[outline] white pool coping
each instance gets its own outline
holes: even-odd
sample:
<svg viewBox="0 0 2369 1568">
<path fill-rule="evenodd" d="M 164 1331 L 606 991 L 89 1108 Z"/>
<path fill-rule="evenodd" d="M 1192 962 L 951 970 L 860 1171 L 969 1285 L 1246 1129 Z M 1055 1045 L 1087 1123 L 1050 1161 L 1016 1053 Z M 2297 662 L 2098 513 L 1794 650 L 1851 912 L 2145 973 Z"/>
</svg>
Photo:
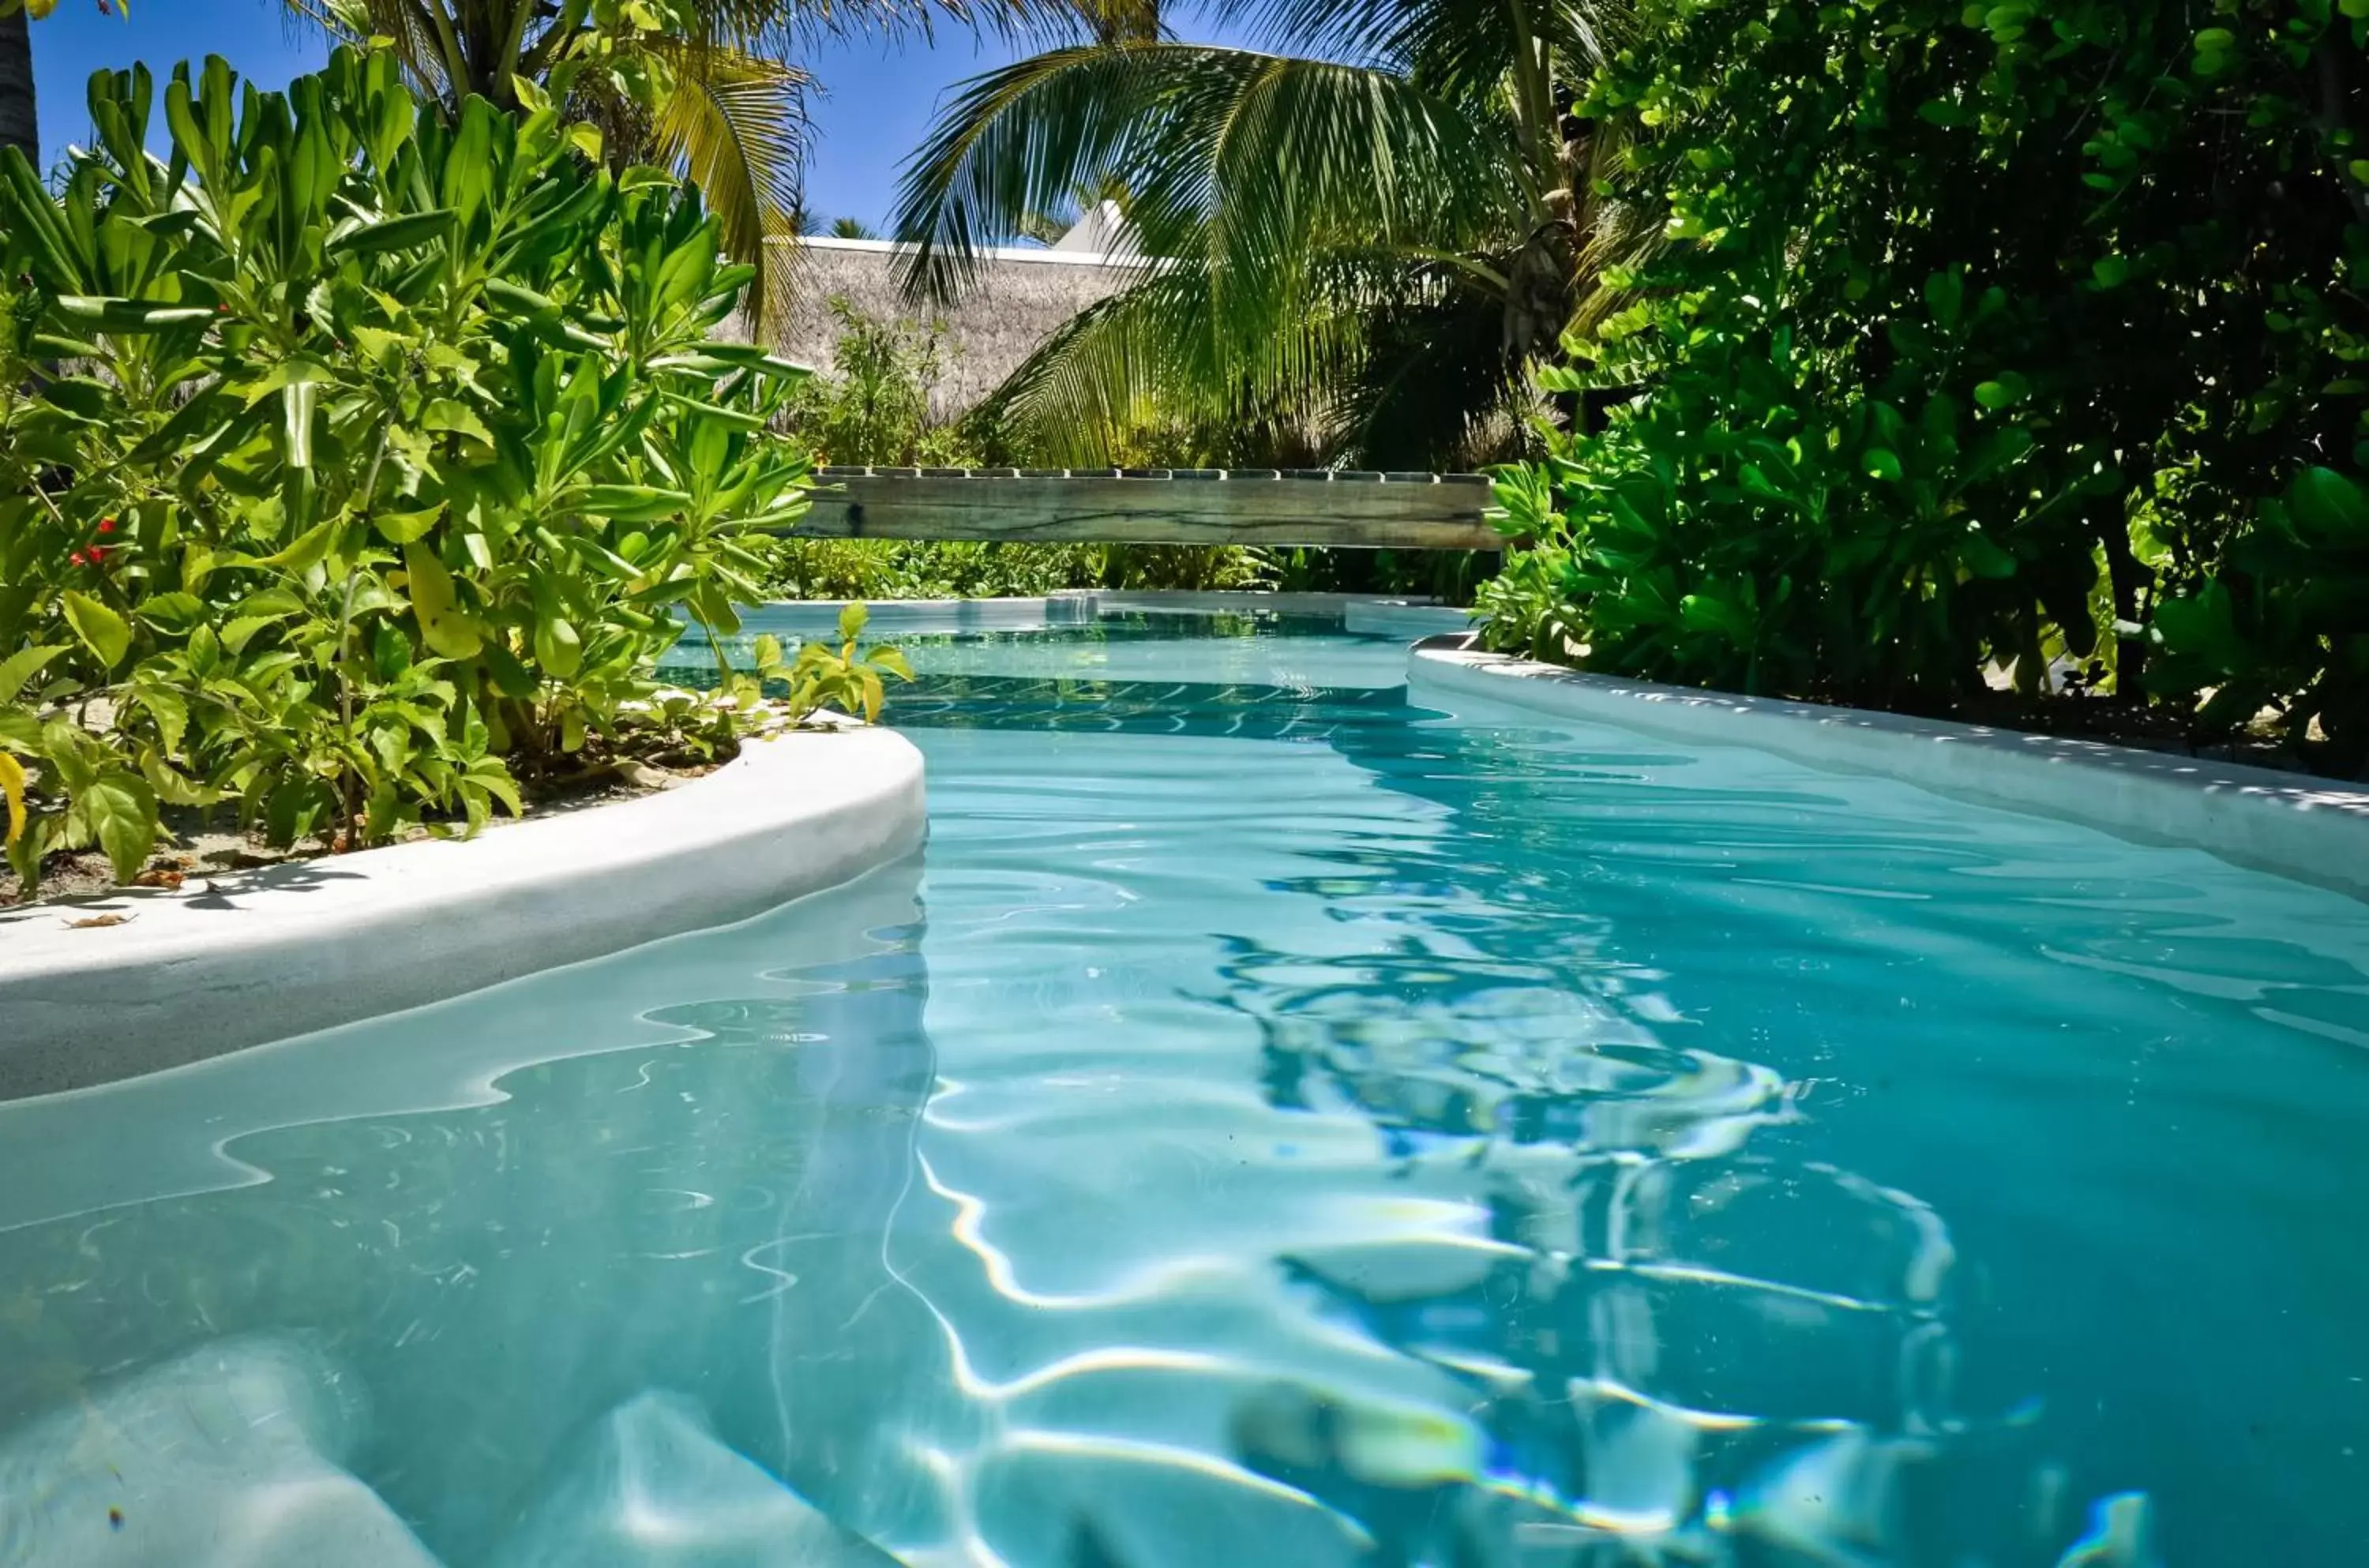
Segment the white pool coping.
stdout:
<svg viewBox="0 0 2369 1568">
<path fill-rule="evenodd" d="M 493 829 L 470 841 L 429 841 L 191 881 L 177 892 L 127 890 L 103 899 L 0 911 L 0 1100 L 58 1092 L 161 1070 L 240 1048 L 427 1003 L 690 930 L 725 924 L 853 878 L 915 850 L 926 830 L 921 754 L 893 730 L 853 727 L 750 741 L 725 768 L 672 790 Z M 131 918 L 116 926 L 77 929 L 67 922 L 113 911 Z"/>
<path fill-rule="evenodd" d="M 1956 798 L 2082 824 L 2140 841 L 2197 848 L 2249 867 L 2369 899 L 2369 789 L 2267 769 L 2018 731 L 1605 677 L 1466 647 L 1461 636 L 1420 644 L 1410 655 L 1409 692 L 1421 704 L 1460 695 L 1582 722 L 1606 724 L 1688 744 L 1749 748 L 1825 771 L 1883 775 Z"/>
</svg>

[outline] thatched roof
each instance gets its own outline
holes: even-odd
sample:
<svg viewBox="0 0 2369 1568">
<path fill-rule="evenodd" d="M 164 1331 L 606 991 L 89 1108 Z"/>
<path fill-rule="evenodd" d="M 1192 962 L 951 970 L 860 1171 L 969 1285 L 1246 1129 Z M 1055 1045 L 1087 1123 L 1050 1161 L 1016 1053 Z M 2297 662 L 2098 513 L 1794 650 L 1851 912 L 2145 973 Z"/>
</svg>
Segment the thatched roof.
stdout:
<svg viewBox="0 0 2369 1568">
<path fill-rule="evenodd" d="M 933 312 L 914 305 L 899 291 L 900 247 L 887 241 L 808 237 L 794 242 L 796 304 L 774 340 L 777 350 L 803 363 L 828 370 L 840 328 L 829 303 L 837 297 L 863 315 L 885 321 L 940 322 L 945 370 L 931 394 L 933 417 L 952 419 L 979 402 L 1051 333 L 1081 310 L 1139 278 L 1141 265 L 1082 249 L 1059 250 L 1001 247 L 981 252 L 978 286 L 955 308 Z"/>
</svg>

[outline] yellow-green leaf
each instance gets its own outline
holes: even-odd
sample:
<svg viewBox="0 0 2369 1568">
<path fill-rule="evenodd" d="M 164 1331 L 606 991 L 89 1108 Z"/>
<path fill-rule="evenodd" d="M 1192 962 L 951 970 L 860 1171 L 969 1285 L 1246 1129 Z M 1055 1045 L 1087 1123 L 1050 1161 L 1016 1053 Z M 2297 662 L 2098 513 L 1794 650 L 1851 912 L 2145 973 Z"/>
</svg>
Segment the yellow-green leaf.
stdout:
<svg viewBox="0 0 2369 1568">
<path fill-rule="evenodd" d="M 68 590 L 63 595 L 63 606 L 68 622 L 86 645 L 98 657 L 104 666 L 111 670 L 128 653 L 132 635 L 132 628 L 124 619 L 100 601 L 75 590 Z"/>
<path fill-rule="evenodd" d="M 482 647 L 482 638 L 474 622 L 458 609 L 452 576 L 433 552 L 416 541 L 404 547 L 407 593 L 424 641 L 432 651 L 445 658 L 463 659 L 475 657 Z"/>
<path fill-rule="evenodd" d="M 0 704 L 13 703 L 32 677 L 56 657 L 67 650 L 62 646 L 27 647 L 5 659 L 0 659 Z"/>
<path fill-rule="evenodd" d="M 317 399 L 317 383 L 308 380 L 290 383 L 281 388 L 286 440 L 286 460 L 290 467 L 300 470 L 309 469 L 312 464 L 312 428 Z"/>
<path fill-rule="evenodd" d="M 234 559 L 233 565 L 278 568 L 297 574 L 305 572 L 326 558 L 336 540 L 339 526 L 338 519 L 329 519 L 307 530 L 282 550 L 266 557 L 239 556 Z"/>
<path fill-rule="evenodd" d="M 373 514 L 372 521 L 377 532 L 392 544 L 407 544 L 425 536 L 442 515 L 442 506 L 409 511 L 383 511 Z"/>
<path fill-rule="evenodd" d="M 25 770 L 16 758 L 5 752 L 0 752 L 0 794 L 5 794 L 7 816 L 6 842 L 12 844 L 24 833 L 27 822 L 25 794 L 28 784 Z"/>
<path fill-rule="evenodd" d="M 532 635 L 537 660 L 547 674 L 563 681 L 574 677 L 581 664 L 581 641 L 576 628 L 566 618 L 556 615 L 539 617 Z"/>
</svg>

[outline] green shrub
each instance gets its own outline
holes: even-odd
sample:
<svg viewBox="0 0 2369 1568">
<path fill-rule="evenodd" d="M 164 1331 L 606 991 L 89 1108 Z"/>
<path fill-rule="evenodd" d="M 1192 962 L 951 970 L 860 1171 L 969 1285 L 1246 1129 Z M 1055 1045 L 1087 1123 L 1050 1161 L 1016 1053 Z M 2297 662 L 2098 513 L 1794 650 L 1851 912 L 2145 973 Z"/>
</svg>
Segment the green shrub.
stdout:
<svg viewBox="0 0 2369 1568">
<path fill-rule="evenodd" d="M 729 738 L 730 714 L 652 708 L 652 663 L 692 619 L 727 635 L 772 566 L 766 528 L 798 515 L 809 466 L 768 430 L 798 374 L 784 361 L 707 339 L 738 300 L 748 269 L 718 266 L 716 232 L 696 196 L 657 170 L 603 171 L 549 107 L 516 119 L 472 98 L 452 124 L 405 89 L 391 57 L 346 50 L 280 95 L 240 87 L 220 60 L 177 71 L 163 95 L 169 153 L 147 153 L 153 83 L 144 70 L 95 76 L 89 100 L 97 137 L 53 200 L 17 152 L 0 154 L 0 746 L 10 757 L 10 861 L 29 887 L 48 851 L 97 845 L 128 879 L 155 841 L 160 805 L 229 802 L 279 843 L 329 833 L 349 845 L 379 841 L 421 820 L 478 826 L 497 805 L 518 807 L 516 773 L 645 726 L 691 724 L 709 744 Z"/>
<path fill-rule="evenodd" d="M 2369 147 L 2361 143 L 2369 6 L 2348 0 L 2035 0 L 1967 7 L 1953 0 L 1642 1 L 1631 39 L 1605 66 L 1584 111 L 1629 120 L 1642 138 L 1607 195 L 1665 217 L 1665 250 L 1633 279 L 1632 306 L 1572 351 L 1549 390 L 1611 393 L 1627 406 L 1505 483 L 1507 527 L 1535 543 L 1484 595 L 1491 639 L 1637 675 L 1907 706 L 1949 707 L 2005 665 L 2034 693 L 2044 666 L 2080 666 L 2091 689 L 2191 715 L 2204 736 L 2275 707 L 2289 738 L 2348 770 L 2369 759 L 2369 590 L 2361 563 L 2369 319 L 2358 302 L 2369 249 Z"/>
</svg>

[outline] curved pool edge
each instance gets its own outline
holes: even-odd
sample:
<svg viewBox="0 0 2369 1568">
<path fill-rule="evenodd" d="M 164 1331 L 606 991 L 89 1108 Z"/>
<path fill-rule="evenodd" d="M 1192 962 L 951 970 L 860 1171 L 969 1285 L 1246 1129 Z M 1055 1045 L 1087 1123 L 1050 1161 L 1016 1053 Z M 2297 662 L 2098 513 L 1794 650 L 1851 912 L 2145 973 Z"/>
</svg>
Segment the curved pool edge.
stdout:
<svg viewBox="0 0 2369 1568">
<path fill-rule="evenodd" d="M 1747 747 L 1825 771 L 1878 774 L 1971 802 L 2067 820 L 2141 841 L 2196 848 L 2251 868 L 2369 900 L 2369 791 L 2303 774 L 2020 731 L 1612 678 L 1471 648 L 1460 635 L 1417 643 L 1409 655 L 1409 693 L 1457 693 L 1693 744 Z"/>
<path fill-rule="evenodd" d="M 426 841 L 200 881 L 176 893 L 129 891 L 77 907 L 35 906 L 0 917 L 0 1101 L 63 1092 L 175 1068 L 235 1050 L 428 1003 L 690 930 L 725 924 L 850 880 L 912 852 L 925 835 L 925 782 L 921 753 L 894 730 L 855 727 L 750 741 L 733 762 L 681 788 L 498 828 L 468 841 Z M 127 916 L 121 925 L 76 929 L 67 922 L 105 911 Z"/>
</svg>

